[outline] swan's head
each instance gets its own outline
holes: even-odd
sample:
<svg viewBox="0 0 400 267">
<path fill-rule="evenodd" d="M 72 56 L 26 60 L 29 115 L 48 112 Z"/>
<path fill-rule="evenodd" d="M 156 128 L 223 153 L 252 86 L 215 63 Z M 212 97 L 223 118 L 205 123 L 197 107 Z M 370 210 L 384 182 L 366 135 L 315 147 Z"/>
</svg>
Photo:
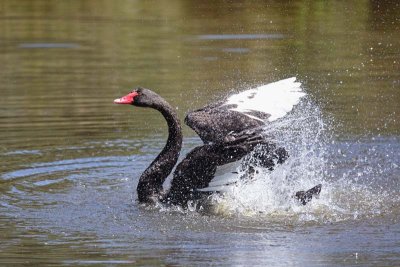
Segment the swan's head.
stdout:
<svg viewBox="0 0 400 267">
<path fill-rule="evenodd" d="M 152 91 L 148 89 L 142 88 L 139 87 L 128 94 L 120 98 L 114 100 L 114 103 L 119 104 L 128 104 L 141 107 L 153 107 L 156 105 L 160 98 L 160 96 Z"/>
</svg>

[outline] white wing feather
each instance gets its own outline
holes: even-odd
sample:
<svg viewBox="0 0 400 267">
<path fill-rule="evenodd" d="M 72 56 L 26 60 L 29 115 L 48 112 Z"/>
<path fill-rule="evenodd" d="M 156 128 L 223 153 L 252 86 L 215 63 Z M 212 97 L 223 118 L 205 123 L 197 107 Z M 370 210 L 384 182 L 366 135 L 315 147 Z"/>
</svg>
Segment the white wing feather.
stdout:
<svg viewBox="0 0 400 267">
<path fill-rule="evenodd" d="M 229 187 L 233 185 L 238 181 L 239 177 L 237 170 L 238 170 L 241 163 L 241 159 L 237 161 L 220 166 L 218 166 L 214 177 L 206 188 L 198 189 L 196 190 L 201 191 L 217 191 L 221 192 L 226 191 Z"/>
<path fill-rule="evenodd" d="M 243 113 L 252 118 L 264 121 L 263 119 L 257 117 L 257 115 L 251 114 L 247 114 L 255 111 L 269 114 L 270 115 L 267 120 L 271 122 L 284 116 L 291 111 L 294 106 L 299 103 L 301 97 L 306 95 L 302 90 L 300 82 L 296 82 L 296 77 L 286 79 L 282 80 L 255 88 L 230 96 L 224 104 L 225 105 L 236 105 L 236 107 L 231 109 L 231 110 Z"/>
</svg>

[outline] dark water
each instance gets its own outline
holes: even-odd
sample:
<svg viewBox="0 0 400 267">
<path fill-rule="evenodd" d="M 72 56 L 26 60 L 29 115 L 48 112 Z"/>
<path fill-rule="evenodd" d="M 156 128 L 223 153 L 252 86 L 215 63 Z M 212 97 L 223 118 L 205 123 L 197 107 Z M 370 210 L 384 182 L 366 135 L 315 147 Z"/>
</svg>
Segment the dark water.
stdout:
<svg viewBox="0 0 400 267">
<path fill-rule="evenodd" d="M 395 1 L 122 1 L 2 1 L 0 6 L 0 265 L 70 265 L 74 266 L 153 265 L 261 265 L 265 266 L 322 265 L 400 266 L 400 169 L 400 4 Z M 139 175 L 158 153 L 166 137 L 165 122 L 155 111 L 113 105 L 112 101 L 138 85 L 154 89 L 176 107 L 181 119 L 188 110 L 204 105 L 234 90 L 243 89 L 296 75 L 302 81 L 309 96 L 287 120 L 269 129 L 289 150 L 292 156 L 287 165 L 232 194 L 222 198 L 215 197 L 215 210 L 203 213 L 173 209 L 143 207 L 137 204 L 135 189 Z M 301 207 L 289 200 L 291 192 L 317 183 L 323 183 L 321 197 L 308 206 Z M 201 143 L 191 130 L 185 128 L 184 152 Z"/>
</svg>

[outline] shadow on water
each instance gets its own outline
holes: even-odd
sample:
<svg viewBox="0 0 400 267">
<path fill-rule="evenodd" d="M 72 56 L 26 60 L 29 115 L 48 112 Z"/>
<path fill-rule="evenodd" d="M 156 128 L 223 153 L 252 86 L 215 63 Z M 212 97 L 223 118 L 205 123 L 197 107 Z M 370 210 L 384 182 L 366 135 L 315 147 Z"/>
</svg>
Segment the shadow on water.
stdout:
<svg viewBox="0 0 400 267">
<path fill-rule="evenodd" d="M 5 1 L 0 3 L 0 129 L 0 264 L 105 265 L 301 265 L 398 265 L 400 259 L 399 193 L 400 109 L 399 6 L 398 1 L 254 1 L 250 2 L 122 1 Z M 181 119 L 188 110 L 200 107 L 227 93 L 296 75 L 305 85 L 309 98 L 284 120 L 265 130 L 292 154 L 288 164 L 272 173 L 261 173 L 258 180 L 240 185 L 230 194 L 212 199 L 215 209 L 207 213 L 141 206 L 136 201 L 135 189 L 139 175 L 153 159 L 164 144 L 166 135 L 165 123 L 156 111 L 113 106 L 112 100 L 139 85 L 154 89 L 176 108 Z M 305 207 L 297 205 L 291 197 L 294 192 L 323 182 L 321 197 Z M 184 153 L 200 142 L 189 129 L 185 128 Z"/>
</svg>

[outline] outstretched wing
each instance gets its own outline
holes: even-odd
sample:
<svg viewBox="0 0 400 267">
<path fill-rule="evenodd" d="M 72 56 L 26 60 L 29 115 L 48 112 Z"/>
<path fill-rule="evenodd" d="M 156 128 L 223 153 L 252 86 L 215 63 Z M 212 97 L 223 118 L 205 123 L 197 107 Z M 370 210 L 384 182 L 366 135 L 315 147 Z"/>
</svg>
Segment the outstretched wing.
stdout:
<svg viewBox="0 0 400 267">
<path fill-rule="evenodd" d="M 224 104 L 228 106 L 232 105 L 233 106 L 230 110 L 242 113 L 253 119 L 264 121 L 265 119 L 271 122 L 284 116 L 293 109 L 294 106 L 299 103 L 300 99 L 305 95 L 301 87 L 301 83 L 296 81 L 296 77 L 292 77 L 252 89 L 230 96 Z M 269 114 L 266 118 L 265 114 Z"/>
<path fill-rule="evenodd" d="M 271 122 L 284 116 L 293 109 L 293 108 L 305 94 L 302 90 L 300 82 L 296 82 L 296 77 L 287 79 L 261 86 L 230 96 L 226 101 L 222 101 L 188 113 L 185 119 L 185 123 L 195 131 L 205 143 L 212 142 L 221 142 L 227 134 L 234 133 L 239 133 L 248 129 L 253 129 L 262 126 L 267 122 Z"/>
</svg>

